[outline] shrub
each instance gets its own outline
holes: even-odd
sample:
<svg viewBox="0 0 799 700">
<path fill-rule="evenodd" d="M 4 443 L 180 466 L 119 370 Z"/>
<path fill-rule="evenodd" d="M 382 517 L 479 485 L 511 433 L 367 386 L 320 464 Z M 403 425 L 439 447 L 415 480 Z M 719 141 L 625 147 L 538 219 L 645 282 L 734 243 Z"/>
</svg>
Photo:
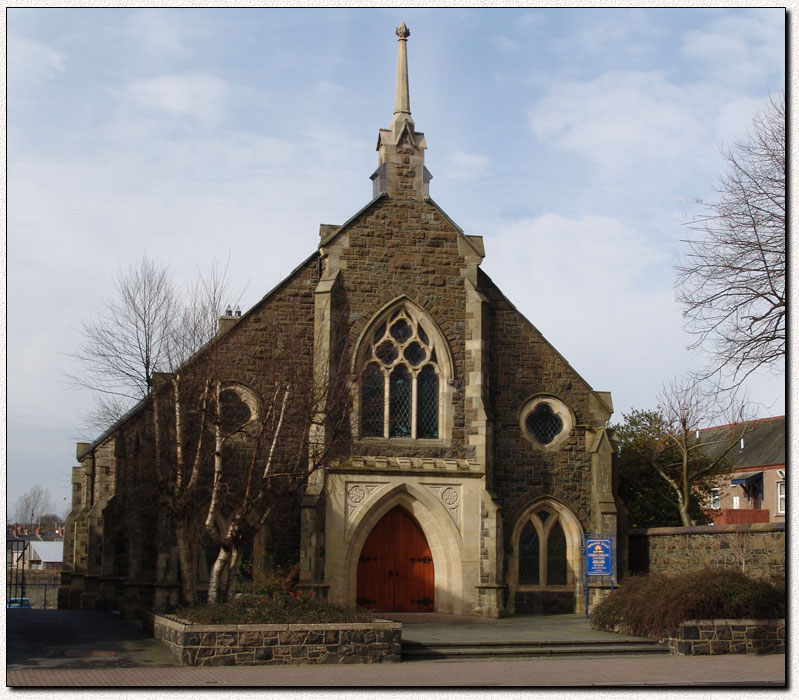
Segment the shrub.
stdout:
<svg viewBox="0 0 799 700">
<path fill-rule="evenodd" d="M 675 635 L 680 624 L 685 621 L 699 619 L 784 618 L 786 605 L 785 590 L 764 581 L 753 579 L 738 570 L 708 568 L 674 576 L 659 575 L 633 576 L 596 606 L 591 613 L 591 623 L 594 628 L 624 632 L 645 637 L 667 637 Z"/>
<path fill-rule="evenodd" d="M 372 611 L 354 607 L 340 606 L 329 602 L 310 591 L 299 590 L 296 585 L 296 572 L 294 568 L 287 571 L 277 567 L 267 572 L 256 572 L 252 580 L 242 585 L 242 591 L 228 602 L 187 606 L 176 609 L 173 614 L 183 619 L 202 624 L 259 624 L 367 622 L 374 618 Z"/>
</svg>

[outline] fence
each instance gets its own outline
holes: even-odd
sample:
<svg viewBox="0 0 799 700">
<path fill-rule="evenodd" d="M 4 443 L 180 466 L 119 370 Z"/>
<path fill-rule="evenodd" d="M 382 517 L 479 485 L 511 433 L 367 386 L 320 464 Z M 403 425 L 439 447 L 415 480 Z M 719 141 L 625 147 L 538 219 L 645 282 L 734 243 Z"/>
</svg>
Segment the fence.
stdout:
<svg viewBox="0 0 799 700">
<path fill-rule="evenodd" d="M 25 597 L 29 599 L 33 608 L 42 609 L 58 609 L 58 589 L 60 585 L 60 572 L 49 570 L 44 571 L 36 570 L 24 570 L 24 577 L 18 572 L 8 571 L 6 577 L 6 599 L 13 597 Z"/>
</svg>

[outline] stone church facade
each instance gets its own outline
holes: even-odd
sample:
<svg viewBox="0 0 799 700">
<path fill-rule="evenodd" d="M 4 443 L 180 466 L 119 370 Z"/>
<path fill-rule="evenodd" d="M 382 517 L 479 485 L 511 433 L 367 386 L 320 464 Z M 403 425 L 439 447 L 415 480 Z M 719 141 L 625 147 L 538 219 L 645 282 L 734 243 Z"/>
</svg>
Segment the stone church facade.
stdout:
<svg viewBox="0 0 799 700">
<path fill-rule="evenodd" d="M 497 617 L 515 613 L 581 611 L 585 605 L 582 554 L 585 533 L 617 534 L 617 509 L 608 421 L 612 412 L 610 393 L 595 391 L 508 300 L 480 267 L 485 254 L 482 237 L 464 233 L 429 196 L 430 175 L 425 166 L 426 137 L 417 130 L 410 113 L 406 48 L 409 33 L 403 24 L 397 31 L 399 52 L 395 111 L 390 126 L 379 131 L 372 200 L 342 226 L 322 225 L 318 249 L 273 291 L 240 318 L 225 317 L 219 362 L 230 371 L 228 380 L 245 386 L 257 374 L 256 351 L 268 330 L 288 326 L 306 335 L 306 371 L 320 379 L 330 372 L 334 354 L 347 367 L 352 401 L 344 444 L 310 478 L 277 543 L 284 559 L 299 561 L 301 585 L 320 590 L 333 601 L 379 609 Z M 67 522 L 61 606 L 124 606 L 126 601 L 157 607 L 177 602 L 175 553 L 158 517 L 120 534 L 111 535 L 107 524 L 132 504 L 121 485 L 132 482 L 148 441 L 146 400 L 96 442 L 77 446 L 80 466 L 73 468 L 73 508 Z"/>
</svg>

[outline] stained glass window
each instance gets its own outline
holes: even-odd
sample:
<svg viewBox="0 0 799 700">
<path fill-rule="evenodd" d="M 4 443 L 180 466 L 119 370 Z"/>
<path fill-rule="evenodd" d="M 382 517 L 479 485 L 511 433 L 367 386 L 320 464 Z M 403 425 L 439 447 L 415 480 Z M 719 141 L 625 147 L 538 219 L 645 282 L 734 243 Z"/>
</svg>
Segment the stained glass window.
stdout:
<svg viewBox="0 0 799 700">
<path fill-rule="evenodd" d="M 247 423 L 251 417 L 251 412 L 249 407 L 243 400 L 237 391 L 231 389 L 227 389 L 220 392 L 219 402 L 220 427 L 223 433 L 232 433 Z"/>
<path fill-rule="evenodd" d="M 390 317 L 378 324 L 370 337 L 370 343 L 366 359 L 367 365 L 361 377 L 361 437 L 397 437 L 435 439 L 439 437 L 439 382 L 436 353 L 429 336 L 415 317 L 403 307 L 391 313 Z M 388 414 L 385 409 L 385 385 L 387 377 L 389 387 Z"/>
<path fill-rule="evenodd" d="M 539 583 L 540 575 L 539 537 L 532 523 L 529 520 L 525 525 L 520 536 L 519 547 L 519 584 L 535 585 Z"/>
<path fill-rule="evenodd" d="M 362 382 L 361 423 L 362 435 L 366 437 L 382 437 L 384 429 L 384 380 L 382 372 L 375 363 L 370 363 L 363 373 Z"/>
<path fill-rule="evenodd" d="M 555 522 L 549 533 L 547 541 L 547 585 L 565 585 L 567 582 L 566 537 L 560 522 Z"/>
<path fill-rule="evenodd" d="M 418 377 L 417 394 L 417 438 L 438 438 L 438 379 L 434 367 L 429 364 L 423 368 Z"/>
<path fill-rule="evenodd" d="M 555 438 L 563 429 L 563 421 L 552 409 L 547 403 L 541 403 L 535 409 L 526 419 L 525 424 L 528 429 L 538 442 L 545 445 L 551 443 Z"/>
<path fill-rule="evenodd" d="M 390 376 L 390 388 L 389 409 L 390 413 L 389 424 L 389 437 L 411 437 L 411 405 L 412 391 L 410 373 L 404 365 L 398 365 L 392 372 Z"/>
</svg>

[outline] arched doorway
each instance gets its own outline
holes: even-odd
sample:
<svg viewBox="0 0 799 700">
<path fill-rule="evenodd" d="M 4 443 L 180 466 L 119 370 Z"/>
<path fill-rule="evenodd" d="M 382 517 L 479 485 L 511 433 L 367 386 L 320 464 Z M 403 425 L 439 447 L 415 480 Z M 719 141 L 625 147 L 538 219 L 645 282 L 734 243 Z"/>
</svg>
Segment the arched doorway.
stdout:
<svg viewBox="0 0 799 700">
<path fill-rule="evenodd" d="M 358 561 L 357 576 L 357 603 L 363 607 L 386 612 L 434 612 L 434 565 L 429 546 L 422 530 L 413 518 L 401 507 L 397 506 L 387 513 L 374 527 L 365 541 Z"/>
</svg>

